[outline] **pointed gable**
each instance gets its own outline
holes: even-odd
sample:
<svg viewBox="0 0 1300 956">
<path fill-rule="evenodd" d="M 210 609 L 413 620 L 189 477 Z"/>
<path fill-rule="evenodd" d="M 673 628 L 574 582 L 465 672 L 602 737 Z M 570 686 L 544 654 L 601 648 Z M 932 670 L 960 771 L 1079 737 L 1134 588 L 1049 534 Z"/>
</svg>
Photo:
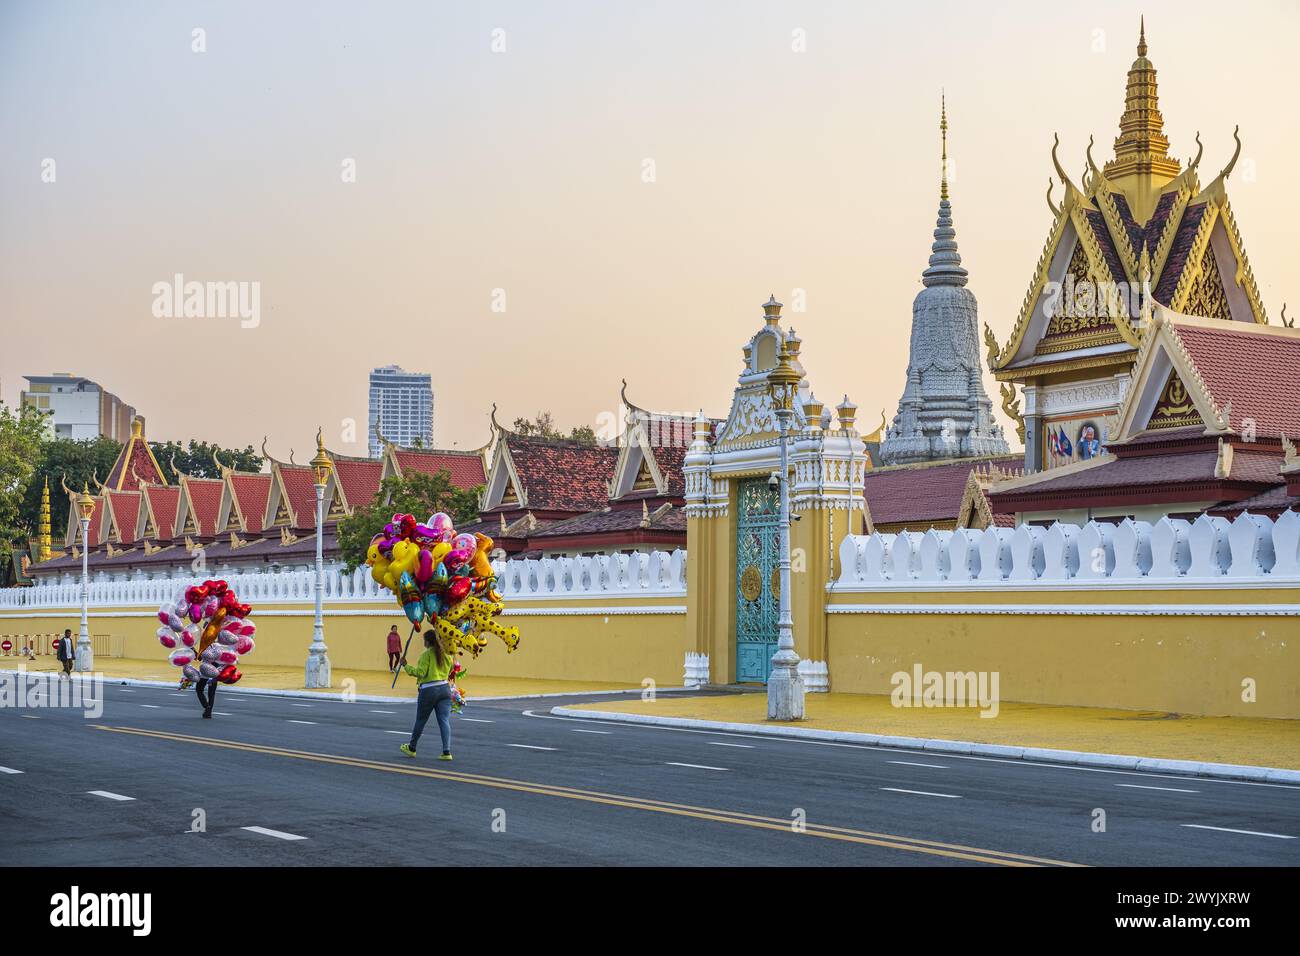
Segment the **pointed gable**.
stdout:
<svg viewBox="0 0 1300 956">
<path fill-rule="evenodd" d="M 141 493 L 137 491 L 106 491 L 103 496 L 107 499 L 111 534 L 119 544 L 127 545 L 136 542 L 141 506 Z"/>
<path fill-rule="evenodd" d="M 181 482 L 182 490 L 179 536 L 190 535 L 208 537 L 216 535 L 222 530 L 220 516 L 222 511 L 225 483 L 222 479 L 183 476 Z"/>
<path fill-rule="evenodd" d="M 181 489 L 177 486 L 163 486 L 147 483 L 140 488 L 149 520 L 142 536 L 159 540 L 171 541 L 177 534 L 176 520 L 180 509 Z"/>
<path fill-rule="evenodd" d="M 334 475 L 337 480 L 343 507 L 348 511 L 371 504 L 379 490 L 384 469 L 384 462 L 377 460 L 339 457 L 331 453 L 331 458 L 334 464 Z"/>
<path fill-rule="evenodd" d="M 259 533 L 265 528 L 267 504 L 273 479 L 272 474 L 228 471 L 226 477 L 233 505 L 232 514 L 238 520 L 241 530 L 247 533 Z"/>
<path fill-rule="evenodd" d="M 141 480 L 166 486 L 166 479 L 144 436 L 144 420 L 137 416 L 132 423 L 132 434 L 120 452 L 104 484 L 105 488 L 112 490 L 138 490 Z"/>
</svg>

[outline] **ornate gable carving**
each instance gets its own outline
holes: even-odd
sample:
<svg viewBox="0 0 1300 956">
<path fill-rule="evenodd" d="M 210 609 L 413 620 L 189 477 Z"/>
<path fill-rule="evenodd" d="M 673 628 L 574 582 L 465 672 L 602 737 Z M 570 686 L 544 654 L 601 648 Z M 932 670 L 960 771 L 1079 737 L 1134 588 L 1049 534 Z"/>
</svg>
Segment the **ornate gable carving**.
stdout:
<svg viewBox="0 0 1300 956">
<path fill-rule="evenodd" d="M 1232 318 L 1221 275 L 1211 244 L 1207 242 L 1200 266 L 1200 275 L 1190 294 L 1184 309 L 1185 314 L 1225 320 Z"/>
<path fill-rule="evenodd" d="M 1155 409 L 1146 427 L 1151 430 L 1178 428 L 1204 423 L 1186 387 L 1178 375 L 1176 368 L 1171 368 L 1168 378 L 1157 401 Z"/>
</svg>

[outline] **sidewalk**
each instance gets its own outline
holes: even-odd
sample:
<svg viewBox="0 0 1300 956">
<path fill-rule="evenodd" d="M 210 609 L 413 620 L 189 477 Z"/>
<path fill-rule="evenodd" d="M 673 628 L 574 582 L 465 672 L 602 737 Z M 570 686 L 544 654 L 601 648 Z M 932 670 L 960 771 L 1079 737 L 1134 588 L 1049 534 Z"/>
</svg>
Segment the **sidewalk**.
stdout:
<svg viewBox="0 0 1300 956">
<path fill-rule="evenodd" d="M 1088 753 L 1131 755 L 1162 759 L 1258 766 L 1300 770 L 1300 721 L 1257 718 L 1183 716 L 1176 714 L 1008 703 L 1001 703 L 997 717 L 981 718 L 976 708 L 895 708 L 888 697 L 839 694 L 807 694 L 805 720 L 794 725 L 766 721 L 766 694 L 663 698 L 652 701 L 615 700 L 567 706 L 564 711 L 591 711 L 736 724 L 759 725 L 758 732 L 789 728 L 818 731 L 832 731 Z"/>
<path fill-rule="evenodd" d="M 349 688 L 343 682 L 351 680 L 356 683 L 351 688 L 357 695 L 412 698 L 416 696 L 415 681 L 406 674 L 399 675 L 395 688 L 391 687 L 393 675 L 388 671 L 334 669 L 332 675 L 333 687 L 321 690 L 304 688 L 304 669 L 261 665 L 251 661 L 239 665 L 244 677 L 231 690 L 271 690 L 338 694 Z M 588 682 L 481 676 L 471 673 L 459 684 L 469 700 L 499 697 L 515 697 L 629 690 L 641 690 L 640 686 Z M 95 667 L 108 679 L 128 679 L 178 683 L 181 676 L 180 669 L 169 665 L 165 659 L 97 658 Z M 61 669 L 53 658 L 39 656 L 35 662 L 25 662 L 28 673 L 52 673 Z M 16 670 L 24 662 L 19 657 L 0 657 L 0 670 Z"/>
</svg>

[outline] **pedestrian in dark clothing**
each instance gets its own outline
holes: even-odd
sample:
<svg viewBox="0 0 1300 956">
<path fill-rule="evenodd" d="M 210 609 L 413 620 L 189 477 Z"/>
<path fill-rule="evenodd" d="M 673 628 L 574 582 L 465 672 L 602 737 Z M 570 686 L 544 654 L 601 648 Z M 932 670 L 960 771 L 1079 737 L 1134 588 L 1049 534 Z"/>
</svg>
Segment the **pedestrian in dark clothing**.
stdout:
<svg viewBox="0 0 1300 956">
<path fill-rule="evenodd" d="M 70 629 L 65 629 L 64 635 L 56 640 L 55 655 L 62 665 L 63 675 L 70 678 L 75 657 L 75 652 Z"/>
<path fill-rule="evenodd" d="M 214 704 L 218 681 L 210 678 L 202 678 L 195 684 L 197 696 L 204 707 L 202 718 L 211 718 Z"/>
<path fill-rule="evenodd" d="M 393 625 L 387 636 L 387 642 L 388 664 L 390 672 L 394 671 L 398 667 L 402 652 L 401 638 L 396 625 Z"/>
</svg>

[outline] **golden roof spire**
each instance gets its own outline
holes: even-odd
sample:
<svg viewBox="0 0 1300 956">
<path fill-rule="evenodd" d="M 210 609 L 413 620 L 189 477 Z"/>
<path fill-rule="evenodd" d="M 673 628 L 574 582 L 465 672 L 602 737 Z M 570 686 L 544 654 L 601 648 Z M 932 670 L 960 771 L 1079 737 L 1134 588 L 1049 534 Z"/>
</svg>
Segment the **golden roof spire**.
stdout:
<svg viewBox="0 0 1300 956">
<path fill-rule="evenodd" d="M 1137 51 L 1139 57 L 1145 57 L 1147 53 L 1147 46 L 1145 36 L 1144 15 L 1140 15 L 1140 36 Z"/>
<path fill-rule="evenodd" d="M 1179 173 L 1180 166 L 1177 160 L 1168 156 L 1169 141 L 1163 132 L 1163 118 L 1158 105 L 1157 72 L 1147 56 L 1144 16 L 1141 21 L 1137 55 L 1128 72 L 1124 110 L 1119 123 L 1121 132 L 1115 141 L 1115 159 L 1105 165 L 1105 177 L 1113 182 L 1128 177 L 1141 176 L 1161 180 L 1153 185 L 1161 186 Z"/>
<path fill-rule="evenodd" d="M 49 561 L 52 555 L 51 516 L 48 475 L 46 476 L 43 490 L 39 515 L 38 534 L 38 551 L 37 562 Z"/>
<path fill-rule="evenodd" d="M 941 90 L 941 121 L 940 125 L 942 145 L 941 188 L 941 199 L 945 200 L 949 199 L 947 176 L 947 163 L 946 138 L 948 127 L 946 116 L 946 94 Z"/>
</svg>

